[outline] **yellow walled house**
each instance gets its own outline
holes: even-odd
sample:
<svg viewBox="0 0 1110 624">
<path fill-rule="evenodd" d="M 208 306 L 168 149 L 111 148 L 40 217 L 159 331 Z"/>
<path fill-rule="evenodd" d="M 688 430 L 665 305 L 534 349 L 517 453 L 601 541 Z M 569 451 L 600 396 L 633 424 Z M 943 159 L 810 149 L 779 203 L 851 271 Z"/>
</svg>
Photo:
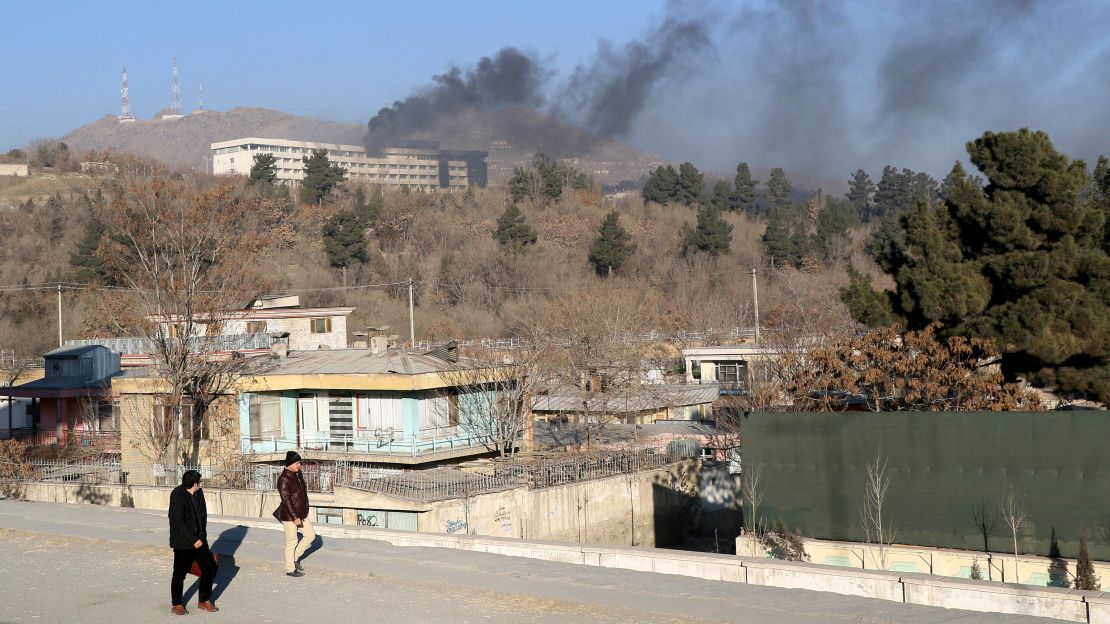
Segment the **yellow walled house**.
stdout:
<svg viewBox="0 0 1110 624">
<path fill-rule="evenodd" d="M 227 396 L 215 402 L 196 426 L 181 434 L 183 444 L 195 444 L 190 463 L 220 465 L 232 457 L 254 463 L 280 462 L 288 450 L 296 450 L 308 460 L 358 462 L 384 466 L 411 467 L 490 456 L 498 449 L 492 420 L 503 418 L 501 393 L 515 391 L 514 366 L 496 366 L 460 358 L 452 346 L 420 354 L 392 348 L 289 351 L 276 347 L 272 354 L 248 359 Z M 158 377 L 122 377 L 114 387 L 120 402 L 122 460 L 126 464 L 156 464 L 159 455 L 150 435 L 166 420 L 163 383 Z"/>
</svg>

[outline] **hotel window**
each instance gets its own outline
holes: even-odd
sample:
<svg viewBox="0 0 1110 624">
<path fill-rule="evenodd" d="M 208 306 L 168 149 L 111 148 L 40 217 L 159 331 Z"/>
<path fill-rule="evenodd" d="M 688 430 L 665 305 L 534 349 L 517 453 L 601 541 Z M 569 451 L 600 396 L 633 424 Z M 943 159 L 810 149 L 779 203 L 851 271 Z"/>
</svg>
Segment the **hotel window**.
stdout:
<svg viewBox="0 0 1110 624">
<path fill-rule="evenodd" d="M 323 318 L 314 318 L 310 319 L 310 325 L 311 333 L 316 334 L 330 333 L 332 329 L 331 317 L 325 317 Z"/>
</svg>

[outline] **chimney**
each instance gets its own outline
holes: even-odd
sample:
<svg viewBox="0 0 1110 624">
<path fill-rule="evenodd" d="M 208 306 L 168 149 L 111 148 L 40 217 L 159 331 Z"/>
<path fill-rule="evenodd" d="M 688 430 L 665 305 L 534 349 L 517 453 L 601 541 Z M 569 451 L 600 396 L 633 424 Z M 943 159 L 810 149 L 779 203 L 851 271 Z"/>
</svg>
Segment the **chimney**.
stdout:
<svg viewBox="0 0 1110 624">
<path fill-rule="evenodd" d="M 278 359 L 284 359 L 288 357 L 288 344 L 284 342 L 276 342 L 271 345 L 271 356 Z"/>
<path fill-rule="evenodd" d="M 373 336 L 369 339 L 369 347 L 373 356 L 384 352 L 389 349 L 389 341 L 386 336 L 379 335 Z"/>
</svg>

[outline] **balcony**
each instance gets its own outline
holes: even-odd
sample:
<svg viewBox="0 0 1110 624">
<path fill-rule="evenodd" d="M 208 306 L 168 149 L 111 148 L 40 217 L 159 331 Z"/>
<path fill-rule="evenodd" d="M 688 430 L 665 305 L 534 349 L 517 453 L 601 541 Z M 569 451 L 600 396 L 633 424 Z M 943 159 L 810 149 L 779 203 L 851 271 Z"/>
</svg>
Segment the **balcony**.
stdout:
<svg viewBox="0 0 1110 624">
<path fill-rule="evenodd" d="M 490 436 L 472 434 L 451 426 L 451 428 L 424 429 L 408 435 L 398 432 L 380 431 L 370 435 L 331 434 L 322 432 L 301 432 L 299 438 L 276 436 L 241 436 L 243 452 L 254 454 L 255 459 L 263 461 L 283 459 L 287 451 L 295 450 L 306 456 L 315 459 L 386 461 L 393 463 L 418 463 L 424 461 L 481 454 L 496 449 L 496 444 Z"/>
<path fill-rule="evenodd" d="M 188 346 L 191 353 L 214 353 L 259 350 L 269 348 L 272 340 L 269 334 L 262 333 L 244 334 L 193 337 L 188 339 Z M 138 356 L 145 356 L 157 351 L 154 341 L 148 338 L 134 337 L 118 337 L 69 340 L 65 341 L 66 346 L 101 345 L 125 355 Z"/>
</svg>

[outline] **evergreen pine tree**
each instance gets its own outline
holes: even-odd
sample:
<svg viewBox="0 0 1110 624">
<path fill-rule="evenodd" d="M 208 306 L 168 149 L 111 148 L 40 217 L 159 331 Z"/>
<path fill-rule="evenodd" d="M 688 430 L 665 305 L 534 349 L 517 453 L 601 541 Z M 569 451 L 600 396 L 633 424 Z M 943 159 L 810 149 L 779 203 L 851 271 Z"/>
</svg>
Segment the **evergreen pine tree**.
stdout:
<svg viewBox="0 0 1110 624">
<path fill-rule="evenodd" d="M 729 253 L 732 235 L 733 226 L 724 220 L 719 211 L 710 206 L 704 206 L 699 209 L 696 228 L 691 228 L 686 225 L 683 249 L 683 254 L 688 256 L 698 252 L 705 252 L 714 257 L 720 255 Z"/>
<path fill-rule="evenodd" d="M 381 187 L 372 187 L 368 197 L 363 187 L 359 186 L 355 191 L 353 211 L 360 220 L 364 228 L 369 228 L 374 226 L 385 207 L 384 193 Z"/>
<path fill-rule="evenodd" d="M 895 315 L 888 293 L 875 291 L 871 285 L 871 277 L 858 271 L 853 265 L 848 266 L 849 285 L 840 289 L 840 298 L 847 306 L 851 315 L 856 321 L 869 327 L 885 327 L 898 324 L 900 319 Z"/>
<path fill-rule="evenodd" d="M 661 165 L 651 172 L 643 190 L 642 195 L 645 203 L 653 202 L 665 205 L 676 200 L 676 188 L 678 184 L 678 174 L 672 165 Z"/>
<path fill-rule="evenodd" d="M 70 257 L 69 262 L 75 270 L 75 277 L 79 282 L 106 285 L 112 285 L 111 273 L 98 253 L 99 246 L 106 232 L 106 228 L 98 216 L 92 201 L 86 195 L 81 201 L 86 205 L 88 213 L 88 219 L 83 237 L 78 243 L 77 247 Z"/>
<path fill-rule="evenodd" d="M 610 275 L 615 271 L 619 271 L 624 264 L 634 251 L 636 247 L 627 231 L 619 224 L 619 212 L 613 211 L 607 215 L 600 228 L 598 236 L 593 243 L 590 250 L 588 259 L 593 265 L 598 274 L 603 276 Z"/>
<path fill-rule="evenodd" d="M 256 154 L 253 159 L 253 164 L 250 170 L 248 183 L 252 185 L 272 185 L 277 181 L 276 164 L 276 159 L 274 155 L 269 153 Z"/>
<path fill-rule="evenodd" d="M 302 203 L 311 204 L 319 204 L 334 190 L 341 187 L 345 179 L 346 170 L 336 164 L 331 163 L 327 155 L 329 150 L 324 149 L 313 150 L 311 156 L 301 157 L 304 164 L 304 177 L 300 189 L 300 199 Z"/>
<path fill-rule="evenodd" d="M 1100 578 L 1096 576 L 1092 561 L 1089 552 L 1085 535 L 1085 531 L 1081 531 L 1075 581 L 1075 588 L 1079 590 L 1087 590 L 1096 591 L 1100 589 Z"/>
<path fill-rule="evenodd" d="M 1079 195 L 1089 185 L 1086 166 L 1057 152 L 1046 134 L 1024 129 L 1017 132 L 989 133 L 968 144 L 969 159 L 988 179 L 986 186 L 955 169 L 946 181 L 944 205 L 921 201 L 897 219 L 897 237 L 888 237 L 876 260 L 896 281 L 895 311 L 912 330 L 940 321 L 946 334 L 996 339 L 1003 346 L 1002 371 L 1011 379 L 1022 375 L 1030 383 L 1051 387 L 1061 394 L 1086 396 L 1102 401 L 1110 400 L 1110 258 L 1104 245 L 1105 212 Z"/>
<path fill-rule="evenodd" d="M 731 198 L 733 190 L 730 184 L 727 180 L 718 180 L 714 185 L 712 194 L 709 201 L 710 205 L 720 212 L 724 212 L 730 210 L 731 204 Z"/>
<path fill-rule="evenodd" d="M 750 215 L 756 213 L 757 203 L 756 187 L 759 182 L 753 178 L 747 162 L 742 162 L 737 165 L 733 193 L 730 199 L 729 211 L 740 212 Z"/>
<path fill-rule="evenodd" d="M 696 205 L 701 202 L 704 191 L 704 176 L 691 162 L 685 162 L 680 165 L 677 183 L 675 188 L 674 201 L 690 206 Z"/>
<path fill-rule="evenodd" d="M 969 578 L 973 580 L 983 580 L 982 571 L 981 567 L 978 562 L 977 558 L 973 560 L 970 570 Z"/>
<path fill-rule="evenodd" d="M 763 244 L 773 266 L 793 265 L 796 255 L 793 247 L 792 230 L 787 211 L 777 211 L 772 211 L 762 238 Z"/>
<path fill-rule="evenodd" d="M 337 268 L 353 266 L 357 263 L 364 263 L 368 261 L 367 244 L 365 233 L 365 225 L 362 219 L 351 210 L 341 210 L 326 221 L 322 229 L 324 248 L 329 260 L 330 265 Z"/>
<path fill-rule="evenodd" d="M 772 211 L 789 209 L 793 205 L 792 190 L 791 184 L 782 168 L 773 168 L 770 173 L 766 189 L 766 195 Z"/>
<path fill-rule="evenodd" d="M 536 243 L 537 239 L 536 233 L 528 223 L 524 215 L 515 204 L 510 204 L 503 214 L 499 217 L 493 237 L 498 241 L 502 249 L 514 253 L 522 253 L 528 246 Z"/>
<path fill-rule="evenodd" d="M 862 169 L 858 169 L 853 175 L 850 184 L 850 188 L 847 196 L 848 200 L 855 209 L 858 216 L 861 221 L 866 222 L 870 219 L 871 203 L 871 198 L 875 190 L 875 186 L 866 172 Z"/>
<path fill-rule="evenodd" d="M 824 208 L 819 213 L 816 225 L 816 233 L 814 241 L 817 252 L 825 262 L 833 262 L 846 259 L 851 250 L 851 230 L 859 221 L 857 207 L 848 201 L 828 197 Z"/>
</svg>

